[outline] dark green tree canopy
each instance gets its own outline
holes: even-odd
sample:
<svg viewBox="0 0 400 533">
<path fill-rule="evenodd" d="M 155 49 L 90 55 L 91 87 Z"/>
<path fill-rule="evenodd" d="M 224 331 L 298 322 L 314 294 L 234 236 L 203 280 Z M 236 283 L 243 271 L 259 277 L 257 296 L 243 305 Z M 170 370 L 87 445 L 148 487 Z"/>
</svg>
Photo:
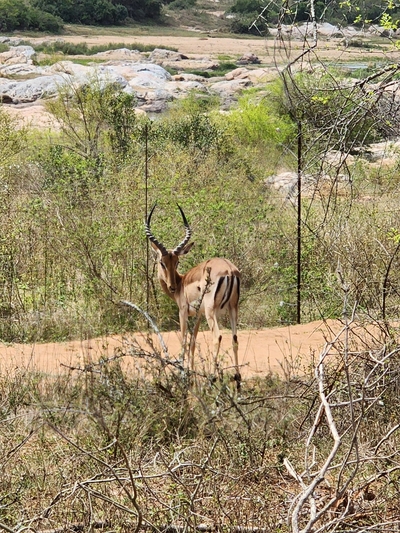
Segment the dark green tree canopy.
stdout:
<svg viewBox="0 0 400 533">
<path fill-rule="evenodd" d="M 61 18 L 54 13 L 40 11 L 42 10 L 33 5 L 28 5 L 22 0 L 0 0 L 0 31 L 4 32 L 8 32 L 16 30 L 25 30 L 44 31 L 58 33 L 63 28 L 63 22 Z"/>
<path fill-rule="evenodd" d="M 128 9 L 122 3 L 109 0 L 81 0 L 77 2 L 70 0 L 32 0 L 28 2 L 21 0 L 0 0 L 0 31 L 7 32 L 18 30 L 24 30 L 45 31 L 55 33 L 60 32 L 63 28 L 64 23 L 73 23 L 93 25 L 116 25 L 124 23 L 129 18 L 154 18 L 160 14 L 160 5 L 154 0 L 144 0 L 137 6 L 136 17 L 134 11 L 128 14 Z"/>
<path fill-rule="evenodd" d="M 122 23 L 128 16 L 126 9 L 120 4 L 114 4 L 108 0 L 82 0 L 78 3 L 71 0 L 32 0 L 33 5 L 44 12 L 60 17 L 66 23 L 78 23 L 92 25 L 114 25 Z"/>
</svg>

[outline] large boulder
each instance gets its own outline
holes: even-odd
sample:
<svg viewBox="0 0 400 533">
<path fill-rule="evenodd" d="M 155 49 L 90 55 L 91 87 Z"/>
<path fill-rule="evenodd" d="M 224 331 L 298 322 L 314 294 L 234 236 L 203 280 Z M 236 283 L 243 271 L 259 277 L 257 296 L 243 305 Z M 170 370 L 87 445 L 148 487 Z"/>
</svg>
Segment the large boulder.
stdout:
<svg viewBox="0 0 400 533">
<path fill-rule="evenodd" d="M 125 59 L 133 61 L 142 61 L 143 57 L 141 53 L 137 50 L 132 50 L 125 48 L 110 50 L 102 52 L 99 52 L 93 56 L 96 58 L 107 60 L 125 60 Z"/>
<path fill-rule="evenodd" d="M 171 62 L 175 62 L 188 59 L 188 57 L 178 52 L 165 49 L 161 49 L 155 48 L 151 53 L 148 59 L 151 63 L 161 64 L 165 61 Z"/>
<path fill-rule="evenodd" d="M 10 77 L 14 78 L 19 77 L 25 77 L 30 76 L 30 77 L 34 76 L 38 74 L 38 69 L 35 65 L 26 63 L 17 63 L 15 64 L 0 64 L 0 76 L 5 78 Z"/>
<path fill-rule="evenodd" d="M 59 74 L 65 78 L 66 82 L 71 81 L 78 86 L 93 82 L 94 79 L 102 86 L 108 83 L 113 83 L 118 85 L 123 88 L 127 85 L 126 79 L 113 69 L 105 65 L 100 65 L 96 64 L 90 65 L 83 65 L 74 63 L 71 61 L 60 61 L 43 70 L 43 74 Z"/>
<path fill-rule="evenodd" d="M 58 93 L 59 87 L 65 83 L 65 77 L 58 75 L 51 76 L 42 76 L 27 80 L 20 81 L 0 80 L 0 102 L 7 104 L 18 104 L 22 103 L 33 102 L 41 98 L 50 97 L 54 96 Z"/>
</svg>

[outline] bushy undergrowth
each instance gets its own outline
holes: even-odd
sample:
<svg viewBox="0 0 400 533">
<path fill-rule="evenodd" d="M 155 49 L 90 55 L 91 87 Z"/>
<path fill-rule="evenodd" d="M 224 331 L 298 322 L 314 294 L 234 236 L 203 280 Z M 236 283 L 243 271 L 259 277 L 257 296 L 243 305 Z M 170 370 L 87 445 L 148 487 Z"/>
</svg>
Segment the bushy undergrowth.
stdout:
<svg viewBox="0 0 400 533">
<path fill-rule="evenodd" d="M 0 494 L 11 494 L 3 499 L 0 522 L 10 525 L 34 521 L 36 529 L 46 529 L 64 524 L 101 523 L 126 531 L 133 528 L 140 512 L 141 519 L 158 527 L 170 524 L 184 524 L 192 528 L 204 520 L 228 525 L 272 523 L 271 508 L 263 503 L 271 496 L 271 481 L 279 479 L 286 430 L 293 415 L 286 411 L 283 422 L 274 415 L 274 402 L 266 402 L 263 395 L 279 393 L 281 385 L 273 379 L 254 385 L 254 399 L 258 408 L 242 405 L 238 410 L 232 402 L 229 392 L 220 386 L 206 387 L 198 402 L 177 375 L 168 374 L 153 382 L 142 380 L 123 371 L 119 363 L 104 363 L 79 375 L 60 376 L 55 381 L 43 375 L 22 371 L 13 377 L 3 378 L 1 383 L 2 413 L 8 421 L 14 420 L 13 439 L 25 441 L 15 454 L 11 450 L 10 433 L 12 426 L 3 422 L 0 428 L 0 441 L 7 461 L 1 465 Z M 285 500 L 282 494 L 273 496 L 276 512 Z M 88 515 L 86 505 L 90 500 L 92 508 Z"/>
<path fill-rule="evenodd" d="M 167 363 L 151 346 L 145 350 L 131 340 L 110 360 L 88 361 L 57 376 L 48 375 L 20 367 L 0 375 L 0 443 L 3 454 L 0 463 L 0 524 L 10 528 L 28 526 L 37 530 L 99 527 L 130 532 L 140 524 L 150 528 L 183 527 L 193 530 L 200 524 L 227 529 L 241 527 L 288 531 L 294 519 L 296 502 L 330 458 L 328 475 L 320 477 L 313 494 L 319 512 L 331 498 L 331 504 L 318 520 L 320 526 L 339 523 L 355 531 L 380 522 L 391 523 L 397 516 L 399 435 L 393 414 L 398 408 L 398 350 L 385 330 L 349 327 L 347 342 L 341 336 L 332 346 L 338 356 L 319 356 L 324 369 L 323 377 L 299 369 L 294 359 L 285 361 L 286 379 L 270 375 L 260 379 L 247 379 L 239 396 L 234 393 L 228 375 L 221 381 L 210 381 L 200 367 L 195 383 L 189 388 L 188 376 Z M 309 509 L 305 504 L 299 522 L 305 525 Z M 332 455 L 336 430 L 341 446 Z M 342 505 L 345 497 L 351 506 Z"/>
</svg>

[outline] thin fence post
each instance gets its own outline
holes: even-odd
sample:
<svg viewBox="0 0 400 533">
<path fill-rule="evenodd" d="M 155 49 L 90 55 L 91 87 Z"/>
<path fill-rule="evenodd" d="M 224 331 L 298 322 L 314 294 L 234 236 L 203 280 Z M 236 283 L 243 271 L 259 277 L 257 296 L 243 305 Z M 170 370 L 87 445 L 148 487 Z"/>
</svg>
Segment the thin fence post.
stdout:
<svg viewBox="0 0 400 533">
<path fill-rule="evenodd" d="M 148 211 L 148 125 L 146 122 L 144 131 L 145 135 L 145 217 L 147 217 Z M 149 312 L 150 289 L 149 268 L 150 257 L 149 250 L 149 243 L 146 237 L 146 309 L 147 315 Z"/>
<path fill-rule="evenodd" d="M 298 120 L 297 125 L 298 129 L 297 142 L 297 210 L 297 296 L 296 300 L 297 318 L 297 324 L 301 324 L 301 275 L 302 273 L 301 256 L 302 235 L 301 230 L 301 196 L 302 174 L 302 125 L 300 120 Z"/>
</svg>

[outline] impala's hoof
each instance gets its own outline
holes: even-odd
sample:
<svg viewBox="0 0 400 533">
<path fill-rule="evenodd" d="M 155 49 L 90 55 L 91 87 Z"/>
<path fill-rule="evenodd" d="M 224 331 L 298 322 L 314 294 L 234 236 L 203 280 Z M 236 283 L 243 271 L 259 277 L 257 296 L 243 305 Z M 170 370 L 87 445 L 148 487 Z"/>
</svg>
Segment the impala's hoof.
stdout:
<svg viewBox="0 0 400 533">
<path fill-rule="evenodd" d="M 216 383 L 217 379 L 216 375 L 212 375 L 214 374 L 210 375 L 209 375 L 208 379 L 210 384 L 213 385 Z"/>
<path fill-rule="evenodd" d="M 240 390 L 241 386 L 241 375 L 240 373 L 236 373 L 233 378 L 236 383 L 236 387 L 238 391 Z"/>
</svg>

